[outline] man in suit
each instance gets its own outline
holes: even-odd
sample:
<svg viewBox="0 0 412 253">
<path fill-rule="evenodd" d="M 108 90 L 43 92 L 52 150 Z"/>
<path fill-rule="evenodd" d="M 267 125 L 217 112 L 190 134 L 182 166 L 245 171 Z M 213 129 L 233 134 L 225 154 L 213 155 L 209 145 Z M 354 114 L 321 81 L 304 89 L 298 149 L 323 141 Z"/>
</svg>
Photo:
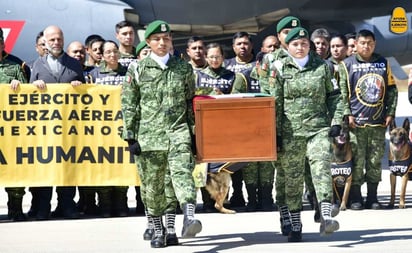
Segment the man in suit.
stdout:
<svg viewBox="0 0 412 253">
<path fill-rule="evenodd" d="M 79 85 L 85 82 L 82 67 L 79 61 L 69 56 L 63 51 L 64 43 L 64 38 L 62 30 L 58 27 L 53 25 L 46 28 L 43 33 L 45 38 L 48 54 L 42 57 L 40 57 L 33 63 L 32 70 L 32 74 L 29 81 L 41 89 L 46 89 L 46 83 L 69 83 L 74 86 Z M 79 215 L 76 209 L 76 205 L 74 201 L 76 187 L 72 186 L 65 186 L 63 187 L 57 187 L 56 191 L 58 195 L 58 203 L 56 209 L 51 216 L 57 217 L 70 218 L 78 218 Z M 51 206 L 50 202 L 52 195 L 52 187 L 34 187 L 33 191 L 33 195 L 36 196 L 38 201 L 37 206 L 36 219 L 40 220 L 44 220 L 49 218 Z"/>
</svg>

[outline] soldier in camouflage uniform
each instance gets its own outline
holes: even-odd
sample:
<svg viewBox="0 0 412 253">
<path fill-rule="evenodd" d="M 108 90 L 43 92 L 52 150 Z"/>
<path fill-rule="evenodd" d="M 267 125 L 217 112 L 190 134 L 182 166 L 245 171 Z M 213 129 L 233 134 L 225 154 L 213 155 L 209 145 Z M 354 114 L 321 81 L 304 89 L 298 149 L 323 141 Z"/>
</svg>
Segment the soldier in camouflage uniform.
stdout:
<svg viewBox="0 0 412 253">
<path fill-rule="evenodd" d="M 295 28 L 300 26 L 300 21 L 298 18 L 291 16 L 286 16 L 279 21 L 276 27 L 277 36 L 281 44 L 280 48 L 271 53 L 266 54 L 260 63 L 261 69 L 259 76 L 259 82 L 261 87 L 268 87 L 268 82 L 270 74 L 269 70 L 275 68 L 275 63 L 278 60 L 289 57 L 287 50 L 287 44 L 285 41 L 286 37 L 291 29 Z M 291 225 L 290 214 L 289 209 L 286 203 L 285 196 L 285 175 L 284 170 L 281 166 L 279 160 L 281 159 L 279 153 L 277 162 L 276 160 L 273 164 L 276 169 L 276 177 L 275 181 L 276 195 L 276 203 L 278 207 L 280 214 L 280 222 L 282 234 L 286 236 L 288 235 L 291 229 Z M 279 145 L 282 139 L 278 136 L 278 143 Z"/>
<path fill-rule="evenodd" d="M 272 191 L 273 191 L 274 178 L 275 168 L 272 162 L 252 162 L 248 163 L 243 171 L 242 171 L 247 193 L 248 201 L 246 208 L 249 212 L 258 210 L 261 211 L 273 211 L 275 208 L 273 201 Z M 255 67 L 249 71 L 251 73 L 244 76 L 249 77 L 250 81 L 256 84 L 254 86 L 259 88 L 259 89 L 254 92 L 260 92 L 259 77 L 258 73 L 260 73 L 261 69 L 260 64 L 265 53 L 261 51 L 256 56 Z M 277 40 L 271 42 L 274 44 Z"/>
<path fill-rule="evenodd" d="M 347 58 L 340 64 L 339 68 L 340 86 L 342 90 L 342 96 L 345 102 L 345 115 L 349 115 L 349 123 L 356 138 L 357 144 L 357 151 L 354 156 L 354 165 L 352 177 L 352 183 L 350 191 L 351 202 L 351 209 L 356 210 L 360 210 L 365 207 L 369 209 L 380 209 L 381 207 L 377 199 L 377 190 L 378 184 L 381 180 L 381 160 L 384 154 L 385 146 L 385 135 L 386 129 L 394 119 L 395 115 L 398 94 L 396 85 L 388 61 L 383 57 L 374 52 L 376 43 L 374 34 L 368 30 L 360 30 L 357 35 L 357 42 L 356 47 L 357 53 Z M 365 181 L 367 184 L 367 196 L 365 205 L 364 207 L 361 191 L 361 186 Z"/>
<path fill-rule="evenodd" d="M 27 83 L 22 67 L 18 64 L 14 62 L 4 58 L 2 54 L 0 54 L 0 84 L 10 84 L 11 89 L 16 90 L 20 83 Z M 22 221 L 26 220 L 26 216 L 23 214 L 22 207 L 22 203 L 23 197 L 25 193 L 24 187 L 6 187 L 5 189 L 8 195 L 8 200 L 7 204 L 8 208 L 8 218 L 17 221 Z M 5 46 L 3 34 L 1 27 L 0 29 L 0 52 L 3 52 Z"/>
<path fill-rule="evenodd" d="M 150 247 L 159 248 L 167 246 L 167 240 L 169 233 L 176 237 L 174 228 L 166 224 L 166 228 L 163 227 L 162 216 L 169 212 L 174 212 L 178 203 L 180 203 L 184 216 L 182 236 L 186 238 L 195 236 L 202 228 L 200 221 L 194 218 L 196 203 L 196 191 L 192 174 L 195 162 L 191 147 L 194 124 L 194 116 L 192 108 L 192 100 L 195 94 L 194 75 L 191 66 L 182 60 L 169 54 L 172 44 L 172 39 L 169 26 L 165 21 L 157 20 L 149 24 L 145 33 L 145 39 L 152 51 L 148 57 L 129 67 L 123 86 L 122 97 L 122 109 L 124 120 L 124 130 L 123 137 L 129 144 L 129 151 L 135 155 L 141 180 L 141 186 L 148 214 L 152 216 L 155 230 Z M 175 199 L 171 199 L 166 194 L 165 190 L 170 183 L 174 186 Z M 167 182 L 165 175 L 170 171 L 171 183 Z"/>
<path fill-rule="evenodd" d="M 304 166 L 306 157 L 308 158 L 315 187 L 316 193 L 320 200 L 321 218 L 320 235 L 330 234 L 339 229 L 339 223 L 331 217 L 332 206 L 331 202 L 332 194 L 332 181 L 330 169 L 331 157 L 331 144 L 330 137 L 339 135 L 343 112 L 343 107 L 339 87 L 332 82 L 333 78 L 329 68 L 322 59 L 316 56 L 313 52 L 309 53 L 310 49 L 310 43 L 308 33 L 304 28 L 298 27 L 290 31 L 285 40 L 288 45 L 288 51 L 291 57 L 284 58 L 269 67 L 269 73 L 267 85 L 262 84 L 262 90 L 274 96 L 276 100 L 277 132 L 282 138 L 281 157 L 281 166 L 285 173 L 285 185 L 286 203 L 289 207 L 292 223 L 292 229 L 288 236 L 288 242 L 298 242 L 302 240 L 302 224 L 300 216 L 302 205 L 302 199 L 304 179 Z M 330 123 L 332 117 L 332 128 Z"/>
</svg>

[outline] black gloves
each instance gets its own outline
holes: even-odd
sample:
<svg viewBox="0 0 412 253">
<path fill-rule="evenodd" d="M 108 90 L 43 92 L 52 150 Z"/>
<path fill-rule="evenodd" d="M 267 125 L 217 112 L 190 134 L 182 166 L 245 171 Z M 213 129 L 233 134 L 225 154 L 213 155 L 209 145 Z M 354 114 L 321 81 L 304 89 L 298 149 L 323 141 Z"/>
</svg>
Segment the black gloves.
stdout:
<svg viewBox="0 0 412 253">
<path fill-rule="evenodd" d="M 141 154 L 141 148 L 139 142 L 135 140 L 128 140 L 127 143 L 128 141 L 129 151 L 130 153 L 137 156 Z"/>
<path fill-rule="evenodd" d="M 340 125 L 332 125 L 331 129 L 329 131 L 329 137 L 336 137 L 340 135 L 341 129 L 342 129 Z"/>
<path fill-rule="evenodd" d="M 282 138 L 281 136 L 277 135 L 276 137 L 276 141 L 277 151 L 280 152 L 282 148 L 283 143 Z"/>
</svg>

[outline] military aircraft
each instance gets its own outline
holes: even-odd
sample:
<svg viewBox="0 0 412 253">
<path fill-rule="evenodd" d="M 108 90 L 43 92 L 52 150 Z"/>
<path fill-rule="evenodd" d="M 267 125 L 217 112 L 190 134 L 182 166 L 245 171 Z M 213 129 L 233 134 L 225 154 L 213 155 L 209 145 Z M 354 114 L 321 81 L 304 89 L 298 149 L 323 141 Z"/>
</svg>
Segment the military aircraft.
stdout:
<svg viewBox="0 0 412 253">
<path fill-rule="evenodd" d="M 227 0 L 223 1 L 207 0 L 169 0 L 165 1 L 151 0 L 38 0 L 34 1 L 16 0 L 2 0 L 0 15 L 0 26 L 5 30 L 6 38 L 6 50 L 26 60 L 35 59 L 34 42 L 37 33 L 50 24 L 56 24 L 64 30 L 66 44 L 74 40 L 83 41 L 88 35 L 96 33 L 107 39 L 114 39 L 115 34 L 114 25 L 121 20 L 128 20 L 135 24 L 141 36 L 144 26 L 156 19 L 161 19 L 169 22 L 174 33 L 175 47 L 184 51 L 186 41 L 189 35 L 202 35 L 206 41 L 217 41 L 227 45 L 230 51 L 231 37 L 236 31 L 245 31 L 255 34 L 255 49 L 259 50 L 261 40 L 266 36 L 275 32 L 275 25 L 279 19 L 286 15 L 293 15 L 300 18 L 304 27 L 311 31 L 319 27 L 327 28 L 331 32 L 337 32 L 344 33 L 357 31 L 363 28 L 371 29 L 376 35 L 378 41 L 376 51 L 386 56 L 393 56 L 401 65 L 411 63 L 412 55 L 412 31 L 411 27 L 412 13 L 412 2 L 400 0 L 383 1 L 369 0 L 337 0 L 333 1 L 315 0 L 290 0 L 286 1 L 276 0 L 269 1 L 265 0 Z M 392 33 L 389 28 L 392 12 L 395 7 L 402 7 L 407 11 L 406 16 L 409 25 L 407 31 L 401 34 Z"/>
</svg>

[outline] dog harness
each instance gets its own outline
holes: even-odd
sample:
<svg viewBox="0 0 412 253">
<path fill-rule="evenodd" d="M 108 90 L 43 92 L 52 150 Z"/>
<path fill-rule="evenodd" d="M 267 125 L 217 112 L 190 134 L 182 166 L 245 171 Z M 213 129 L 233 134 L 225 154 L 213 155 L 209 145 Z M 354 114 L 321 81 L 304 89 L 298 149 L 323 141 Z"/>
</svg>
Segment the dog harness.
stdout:
<svg viewBox="0 0 412 253">
<path fill-rule="evenodd" d="M 217 173 L 223 170 L 224 171 L 229 173 L 232 174 L 238 170 L 239 170 L 245 167 L 248 163 L 249 162 L 227 162 L 225 163 L 208 163 L 208 165 L 207 169 L 208 173 Z"/>
</svg>

